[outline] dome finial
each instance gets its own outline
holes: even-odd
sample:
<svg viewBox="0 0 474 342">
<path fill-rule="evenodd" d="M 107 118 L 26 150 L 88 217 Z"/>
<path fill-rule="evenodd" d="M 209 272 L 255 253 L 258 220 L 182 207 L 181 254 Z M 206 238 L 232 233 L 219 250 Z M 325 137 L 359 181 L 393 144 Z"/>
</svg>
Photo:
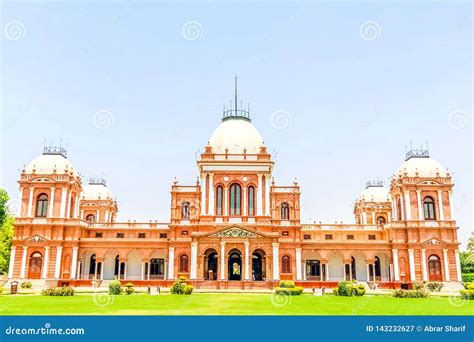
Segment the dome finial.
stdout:
<svg viewBox="0 0 474 342">
<path fill-rule="evenodd" d="M 242 102 L 241 100 L 241 106 L 239 110 L 238 107 L 238 93 L 237 74 L 235 74 L 234 81 L 234 101 L 230 101 L 230 108 L 226 110 L 226 108 L 224 104 L 223 116 L 222 121 L 232 118 L 236 118 L 243 119 L 250 121 L 249 110 L 249 106 L 248 104 L 247 110 L 243 109 Z"/>
</svg>

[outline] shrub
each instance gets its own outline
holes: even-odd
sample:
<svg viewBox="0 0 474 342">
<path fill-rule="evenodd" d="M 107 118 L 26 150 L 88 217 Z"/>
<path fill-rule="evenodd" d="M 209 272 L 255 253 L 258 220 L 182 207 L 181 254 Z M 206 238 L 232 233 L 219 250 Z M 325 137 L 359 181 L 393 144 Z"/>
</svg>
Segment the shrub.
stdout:
<svg viewBox="0 0 474 342">
<path fill-rule="evenodd" d="M 295 286 L 295 285 L 294 281 L 288 280 L 281 280 L 279 283 L 279 287 L 282 288 L 294 288 Z"/>
<path fill-rule="evenodd" d="M 465 282 L 474 282 L 474 273 L 463 273 L 462 276 L 462 281 Z"/>
<path fill-rule="evenodd" d="M 185 285 L 183 290 L 183 294 L 188 295 L 189 295 L 193 292 L 194 288 L 192 285 Z"/>
<path fill-rule="evenodd" d="M 430 282 L 426 285 L 428 289 L 428 290 L 432 292 L 440 292 L 444 285 L 442 282 Z"/>
<path fill-rule="evenodd" d="M 364 296 L 366 292 L 366 290 L 364 286 L 364 285 L 361 284 L 359 285 L 355 288 L 354 288 L 356 292 L 355 295 L 358 296 Z"/>
<path fill-rule="evenodd" d="M 474 290 L 474 283 L 469 283 L 464 287 L 468 290 Z"/>
<path fill-rule="evenodd" d="M 114 280 L 110 282 L 108 288 L 109 286 L 109 294 L 112 295 L 120 295 L 122 292 L 121 284 L 120 281 L 116 280 Z"/>
<path fill-rule="evenodd" d="M 128 283 L 126 284 L 125 285 L 125 292 L 127 295 L 131 295 L 135 291 L 133 286 L 135 285 L 132 283 Z"/>
<path fill-rule="evenodd" d="M 417 283 L 413 283 L 413 289 L 415 290 L 419 290 L 424 289 L 425 285 L 424 283 L 420 282 L 415 282 Z"/>
<path fill-rule="evenodd" d="M 3 292 L 3 287 L 0 287 L 0 296 Z"/>
<path fill-rule="evenodd" d="M 334 295 L 338 296 L 339 294 L 338 288 L 334 288 L 332 291 Z"/>
<path fill-rule="evenodd" d="M 333 289 L 333 294 L 339 296 L 361 296 L 365 295 L 366 291 L 365 287 L 361 284 L 357 285 L 356 282 L 350 281 L 342 281 L 338 283 L 338 287 L 337 289 Z"/>
<path fill-rule="evenodd" d="M 295 286 L 293 287 L 276 287 L 275 289 L 275 293 L 278 295 L 288 295 L 292 296 L 301 295 L 304 289 L 304 288 L 299 286 Z"/>
<path fill-rule="evenodd" d="M 66 286 L 64 287 L 52 287 L 45 289 L 41 290 L 41 294 L 47 296 L 72 296 L 75 294 L 75 290 L 71 287 L 70 286 Z"/>
<path fill-rule="evenodd" d="M 21 288 L 25 289 L 29 289 L 32 288 L 32 283 L 28 281 L 24 281 L 20 284 Z"/>
<path fill-rule="evenodd" d="M 467 290 L 460 290 L 461 297 L 464 299 L 470 300 L 474 300 L 474 289 L 469 289 Z"/>
<path fill-rule="evenodd" d="M 393 297 L 400 298 L 427 298 L 429 297 L 429 293 L 426 289 L 422 288 L 423 289 L 411 290 L 403 290 L 405 289 L 395 290 L 393 293 Z"/>
</svg>

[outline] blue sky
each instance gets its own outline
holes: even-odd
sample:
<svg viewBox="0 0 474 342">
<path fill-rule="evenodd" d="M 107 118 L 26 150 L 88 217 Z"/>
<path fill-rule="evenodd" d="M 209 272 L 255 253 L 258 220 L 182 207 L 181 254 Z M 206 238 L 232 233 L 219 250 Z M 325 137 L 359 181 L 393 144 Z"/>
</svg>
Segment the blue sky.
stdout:
<svg viewBox="0 0 474 342">
<path fill-rule="evenodd" d="M 250 102 L 252 122 L 259 129 L 270 152 L 276 154 L 275 181 L 281 185 L 290 184 L 296 176 L 302 187 L 302 221 L 353 222 L 353 203 L 368 179 L 388 179 L 404 161 L 405 145 L 430 143 L 431 156 L 455 173 L 455 206 L 462 242 L 466 241 L 472 226 L 472 10 L 469 2 L 426 2 L 406 3 L 370 2 L 355 3 L 311 2 L 231 2 L 96 2 L 4 2 L 2 6 L 2 100 L 1 185 L 17 198 L 18 169 L 41 152 L 44 140 L 68 143 L 69 158 L 84 177 L 104 173 L 119 202 L 119 219 L 154 220 L 165 222 L 169 219 L 170 185 L 175 176 L 184 184 L 194 184 L 197 174 L 195 154 L 202 150 L 215 127 L 219 124 L 223 105 L 232 99 L 234 73 L 239 74 L 239 94 L 244 103 Z M 109 122 L 94 121 L 95 112 L 105 112 Z M 283 113 L 283 122 L 272 120 L 274 112 Z"/>
</svg>

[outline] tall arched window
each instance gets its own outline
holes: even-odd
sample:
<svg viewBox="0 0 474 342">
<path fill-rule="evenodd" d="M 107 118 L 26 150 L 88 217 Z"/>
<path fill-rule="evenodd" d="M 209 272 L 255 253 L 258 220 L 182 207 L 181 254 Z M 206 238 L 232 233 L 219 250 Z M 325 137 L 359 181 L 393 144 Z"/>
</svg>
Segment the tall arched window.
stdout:
<svg viewBox="0 0 474 342">
<path fill-rule="evenodd" d="M 179 272 L 186 273 L 188 272 L 188 256 L 186 255 L 181 255 L 179 262 Z"/>
<path fill-rule="evenodd" d="M 182 203 L 181 212 L 181 218 L 184 220 L 189 220 L 190 218 L 190 203 L 188 202 L 184 202 Z"/>
<path fill-rule="evenodd" d="M 218 216 L 222 216 L 223 212 L 223 190 L 222 186 L 218 186 L 216 189 L 216 215 Z"/>
<path fill-rule="evenodd" d="M 90 223 L 91 223 L 95 222 L 95 216 L 92 214 L 90 214 L 86 216 L 86 221 Z"/>
<path fill-rule="evenodd" d="M 289 220 L 289 205 L 285 202 L 281 204 L 281 220 Z"/>
<path fill-rule="evenodd" d="M 230 202 L 229 200 L 230 206 L 230 215 L 241 215 L 241 186 L 238 184 L 232 184 L 230 188 Z"/>
<path fill-rule="evenodd" d="M 282 257 L 282 273 L 291 273 L 291 260 L 289 256 L 287 255 L 286 255 Z"/>
<path fill-rule="evenodd" d="M 44 193 L 43 193 L 38 196 L 37 200 L 36 213 L 36 217 L 45 217 L 47 216 L 48 206 L 48 196 Z"/>
<path fill-rule="evenodd" d="M 425 197 L 423 203 L 424 212 L 424 216 L 425 220 L 436 220 L 435 209 L 434 201 L 432 197 Z"/>
<path fill-rule="evenodd" d="M 248 189 L 248 216 L 254 216 L 255 214 L 255 188 L 252 186 L 251 185 Z"/>
</svg>

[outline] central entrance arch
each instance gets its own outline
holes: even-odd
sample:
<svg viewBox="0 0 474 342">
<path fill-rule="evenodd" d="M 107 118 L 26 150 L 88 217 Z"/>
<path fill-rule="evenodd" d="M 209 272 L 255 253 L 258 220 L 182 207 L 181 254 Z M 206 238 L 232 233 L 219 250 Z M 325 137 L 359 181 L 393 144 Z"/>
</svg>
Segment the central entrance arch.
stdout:
<svg viewBox="0 0 474 342">
<path fill-rule="evenodd" d="M 252 254 L 252 280 L 257 281 L 263 281 L 265 278 L 265 252 L 260 249 L 256 249 Z"/>
<path fill-rule="evenodd" d="M 240 281 L 242 278 L 242 261 L 241 252 L 237 249 L 233 249 L 229 252 L 228 261 L 228 279 L 231 280 L 235 280 Z"/>
<path fill-rule="evenodd" d="M 204 278 L 207 280 L 216 280 L 217 278 L 218 266 L 218 255 L 216 250 L 214 249 L 207 249 L 204 255 Z"/>
<path fill-rule="evenodd" d="M 42 257 L 41 253 L 37 252 L 34 252 L 31 256 L 30 258 L 28 272 L 28 278 L 33 279 L 40 279 L 41 277 L 42 261 Z"/>
</svg>

